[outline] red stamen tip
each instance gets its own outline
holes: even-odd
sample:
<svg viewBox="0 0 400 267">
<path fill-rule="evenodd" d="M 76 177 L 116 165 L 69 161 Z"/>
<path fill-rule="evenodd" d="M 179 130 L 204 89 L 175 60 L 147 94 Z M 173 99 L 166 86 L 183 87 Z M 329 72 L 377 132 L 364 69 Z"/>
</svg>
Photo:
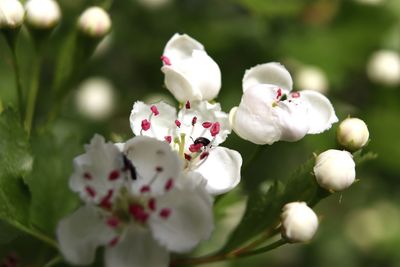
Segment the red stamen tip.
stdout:
<svg viewBox="0 0 400 267">
<path fill-rule="evenodd" d="M 87 172 L 86 171 L 83 175 L 84 179 L 89 180 L 93 179 L 92 178 L 91 174 Z"/>
<path fill-rule="evenodd" d="M 211 135 L 214 137 L 218 134 L 219 134 L 220 130 L 220 126 L 219 122 L 217 122 L 213 124 L 210 130 Z"/>
<path fill-rule="evenodd" d="M 164 64 L 170 66 L 171 64 L 171 63 L 170 59 L 166 56 L 162 55 L 164 56 L 161 56 L 161 59 Z"/>
<path fill-rule="evenodd" d="M 163 218 L 163 219 L 167 219 L 171 214 L 171 210 L 167 208 L 165 208 L 161 210 L 159 214 L 159 216 Z"/>
<path fill-rule="evenodd" d="M 172 189 L 174 184 L 174 181 L 171 177 L 170 180 L 169 178 L 165 184 L 165 190 L 168 191 Z"/>
<path fill-rule="evenodd" d="M 194 126 L 197 122 L 197 118 L 195 115 L 192 119 L 192 126 Z"/>
<path fill-rule="evenodd" d="M 209 129 L 212 125 L 212 123 L 210 122 L 205 122 L 201 124 L 203 125 L 202 126 L 207 129 L 208 127 Z"/>
<path fill-rule="evenodd" d="M 172 137 L 170 136 L 166 136 L 164 137 L 165 141 L 167 141 L 169 143 L 173 142 L 172 141 Z"/>
<path fill-rule="evenodd" d="M 101 201 L 99 205 L 104 208 L 107 209 L 111 209 L 112 207 L 111 199 L 113 195 L 113 190 L 109 190 L 107 194 Z"/>
<path fill-rule="evenodd" d="M 151 186 L 146 185 L 142 186 L 142 188 L 140 190 L 141 194 L 142 193 L 150 192 L 151 188 L 149 187 Z"/>
<path fill-rule="evenodd" d="M 113 238 L 109 243 L 109 246 L 113 246 L 112 247 L 116 245 L 118 243 L 119 239 L 119 237 L 117 237 Z"/>
<path fill-rule="evenodd" d="M 85 189 L 86 193 L 91 197 L 94 198 L 96 196 L 96 192 L 92 187 L 88 186 L 86 186 Z"/>
<path fill-rule="evenodd" d="M 189 154 L 185 153 L 184 152 L 184 156 L 187 161 L 190 161 L 192 158 Z"/>
<path fill-rule="evenodd" d="M 277 91 L 277 95 L 276 99 L 280 99 L 280 98 L 282 95 L 282 89 L 280 88 L 279 87 Z"/>
<path fill-rule="evenodd" d="M 190 109 L 191 107 L 190 101 L 187 101 L 185 105 L 186 109 Z"/>
<path fill-rule="evenodd" d="M 120 176 L 120 172 L 117 170 L 113 170 L 115 171 L 112 171 L 109 175 L 108 179 L 111 181 L 113 181 L 119 178 Z"/>
<path fill-rule="evenodd" d="M 153 104 L 150 108 L 152 112 L 154 115 L 155 116 L 159 115 L 159 113 L 158 108 L 154 105 Z"/>
<path fill-rule="evenodd" d="M 142 130 L 146 131 L 150 129 L 151 125 L 150 121 L 147 120 L 147 119 L 143 119 L 145 120 L 142 120 L 141 124 Z"/>
<path fill-rule="evenodd" d="M 209 155 L 209 152 L 206 151 L 204 152 L 200 155 L 200 160 L 204 159 L 205 158 Z"/>
<path fill-rule="evenodd" d="M 197 144 L 191 144 L 189 147 L 189 151 L 193 153 L 195 153 L 199 151 L 203 146 L 203 144 L 199 143 Z"/>
<path fill-rule="evenodd" d="M 151 198 L 148 202 L 148 207 L 150 210 L 155 211 L 156 209 L 156 200 L 153 198 Z"/>
<path fill-rule="evenodd" d="M 180 128 L 181 124 L 182 123 L 178 120 L 175 120 L 175 123 L 178 128 Z"/>
<path fill-rule="evenodd" d="M 129 206 L 129 211 L 130 213 L 134 218 L 136 220 L 139 222 L 144 223 L 146 222 L 149 216 L 149 214 L 147 213 L 142 205 L 135 203 L 134 203 Z"/>
<path fill-rule="evenodd" d="M 119 223 L 120 223 L 119 218 L 115 217 L 112 217 L 108 218 L 106 222 L 109 227 L 114 228 L 118 227 Z"/>
<path fill-rule="evenodd" d="M 157 172 L 162 172 L 163 171 L 163 167 L 159 166 L 157 166 L 156 169 Z"/>
<path fill-rule="evenodd" d="M 291 94 L 292 98 L 299 98 L 300 96 L 300 92 L 294 92 Z"/>
</svg>

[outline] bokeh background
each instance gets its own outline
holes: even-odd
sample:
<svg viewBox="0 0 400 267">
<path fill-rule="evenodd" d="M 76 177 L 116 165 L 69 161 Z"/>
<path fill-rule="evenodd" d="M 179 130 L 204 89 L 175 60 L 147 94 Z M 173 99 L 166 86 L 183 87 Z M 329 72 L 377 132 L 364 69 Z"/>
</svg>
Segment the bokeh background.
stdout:
<svg viewBox="0 0 400 267">
<path fill-rule="evenodd" d="M 363 119 L 368 124 L 371 140 L 366 150 L 378 153 L 376 159 L 358 167 L 357 176 L 360 181 L 344 192 L 324 200 L 316 209 L 322 222 L 315 240 L 308 245 L 289 245 L 264 255 L 242 260 L 206 265 L 215 267 L 264 266 L 344 266 L 396 266 L 400 267 L 400 27 L 400 1 L 396 0 L 131 0 L 102 1 L 59 0 L 63 13 L 63 19 L 46 46 L 35 124 L 39 132 L 55 102 L 50 95 L 55 68 L 70 32 L 75 26 L 77 17 L 88 6 L 99 3 L 109 9 L 113 23 L 113 30 L 100 44 L 92 59 L 71 85 L 60 103 L 60 115 L 51 126 L 51 130 L 59 141 L 72 136 L 81 144 L 86 143 L 96 131 L 115 141 L 126 140 L 132 136 L 129 124 L 129 116 L 133 103 L 137 100 L 152 102 L 162 99 L 176 105 L 174 99 L 163 86 L 160 57 L 165 44 L 174 33 L 187 33 L 205 45 L 207 51 L 221 67 L 223 85 L 218 100 L 226 112 L 239 103 L 242 94 L 241 81 L 245 70 L 257 64 L 273 61 L 282 62 L 293 75 L 295 90 L 308 89 L 317 90 L 327 95 L 333 103 L 340 121 L 349 115 Z M 244 206 L 245 196 L 256 190 L 266 190 L 273 179 L 284 179 L 293 169 L 316 153 L 337 146 L 335 136 L 337 125 L 329 131 L 317 136 L 308 136 L 296 143 L 279 142 L 267 148 L 253 164 L 248 176 L 244 177 L 240 189 L 223 199 L 218 208 L 218 224 L 216 233 L 212 240 L 202 245 L 196 253 L 203 254 L 212 251 L 222 245 L 229 231 L 239 219 Z M 10 227 L 4 236 L 0 231 L 0 260 L 13 252 L 17 253 L 22 266 L 40 266 L 52 253 L 46 246 Z M 0 106 L 15 105 L 16 98 L 9 52 L 3 37 L 0 41 Z M 23 30 L 18 45 L 18 56 L 21 64 L 24 86 L 28 87 L 33 57 L 33 48 L 27 31 Z M 240 151 L 246 161 L 257 147 L 232 133 L 224 145 Z M 83 147 L 71 154 L 70 158 L 82 151 Z M 66 150 L 70 143 L 63 141 Z"/>
</svg>

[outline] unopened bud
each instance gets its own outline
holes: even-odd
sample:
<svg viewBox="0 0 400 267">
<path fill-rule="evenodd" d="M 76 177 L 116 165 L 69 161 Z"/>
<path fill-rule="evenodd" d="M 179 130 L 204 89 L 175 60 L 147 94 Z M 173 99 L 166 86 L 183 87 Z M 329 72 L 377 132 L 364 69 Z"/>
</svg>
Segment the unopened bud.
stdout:
<svg viewBox="0 0 400 267">
<path fill-rule="evenodd" d="M 349 187 L 355 180 L 355 163 L 350 153 L 346 151 L 343 151 L 331 149 L 320 154 L 316 159 L 316 163 L 313 169 L 316 179 L 318 183 L 321 187 L 326 189 L 330 191 L 340 191 L 345 189 Z"/>
<path fill-rule="evenodd" d="M 49 29 L 54 27 L 59 21 L 61 17 L 61 11 L 59 6 L 57 2 L 53 0 L 29 0 L 25 6 L 26 12 L 26 20 L 29 25 L 34 28 L 41 29 Z"/>
<path fill-rule="evenodd" d="M 22 4 L 17 0 L 0 0 L 0 29 L 13 29 L 17 28 L 22 25 L 24 17 L 24 10 Z"/>
<path fill-rule="evenodd" d="M 363 147 L 368 142 L 369 138 L 369 132 L 367 126 L 363 120 L 356 118 L 348 118 L 343 121 L 340 124 L 337 131 L 337 139 L 340 144 L 347 149 L 351 151 L 357 150 Z"/>
<path fill-rule="evenodd" d="M 282 236 L 290 242 L 294 243 L 297 242 L 307 242 L 311 240 L 317 230 L 318 226 L 318 219 L 316 215 L 312 209 L 308 207 L 305 202 L 294 202 L 287 204 L 283 207 L 283 211 L 281 215 L 282 231 Z"/>
<path fill-rule="evenodd" d="M 99 7 L 90 7 L 83 12 L 79 19 L 78 24 L 80 31 L 85 34 L 91 37 L 96 38 L 100 38 L 106 35 L 110 31 L 111 25 L 111 20 L 108 13 L 103 9 Z"/>
</svg>

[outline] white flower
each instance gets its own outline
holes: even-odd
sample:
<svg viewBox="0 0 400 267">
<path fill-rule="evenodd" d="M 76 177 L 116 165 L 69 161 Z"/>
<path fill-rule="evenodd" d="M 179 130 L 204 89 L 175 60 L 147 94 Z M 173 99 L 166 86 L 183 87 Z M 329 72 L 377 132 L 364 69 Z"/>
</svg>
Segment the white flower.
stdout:
<svg viewBox="0 0 400 267">
<path fill-rule="evenodd" d="M 360 119 L 356 118 L 348 118 L 343 121 L 340 124 L 337 131 L 337 138 L 339 143 L 344 147 L 349 150 L 354 151 L 359 149 L 366 145 L 369 139 L 369 133 L 368 128 L 364 121 Z"/>
<path fill-rule="evenodd" d="M 333 191 L 340 191 L 345 189 L 349 187 L 355 180 L 355 163 L 350 153 L 346 151 L 343 151 L 331 149 L 322 153 L 316 158 L 316 162 L 313 170 L 317 181 L 320 186 L 328 190 Z"/>
<path fill-rule="evenodd" d="M 215 62 L 206 52 L 202 44 L 185 34 L 175 34 L 168 42 L 165 47 L 162 59 L 164 65 L 161 69 L 165 76 L 165 84 L 168 90 L 173 94 L 176 99 L 182 103 L 188 100 L 212 100 L 217 96 L 221 87 L 221 73 L 219 67 Z"/>
<path fill-rule="evenodd" d="M 105 10 L 100 7 L 89 7 L 82 13 L 80 17 L 78 22 L 78 26 L 81 32 L 91 37 L 96 38 L 100 38 L 106 35 L 110 31 L 111 27 L 111 20 L 109 14 Z"/>
<path fill-rule="evenodd" d="M 302 202 L 294 202 L 287 204 L 283 207 L 283 211 L 281 215 L 282 229 L 282 235 L 290 242 L 307 242 L 311 240 L 315 233 L 318 227 L 318 219 L 316 215 L 312 209 L 308 207 L 306 203 Z"/>
<path fill-rule="evenodd" d="M 112 84 L 108 80 L 101 77 L 93 77 L 86 80 L 79 86 L 76 97 L 76 104 L 79 111 L 81 113 L 87 117 L 95 120 L 99 120 L 107 118 L 113 112 L 115 104 L 115 89 Z"/>
<path fill-rule="evenodd" d="M 212 201 L 202 185 L 194 184 L 183 174 L 181 161 L 167 143 L 143 136 L 135 137 L 126 143 L 122 152 L 111 143 L 106 143 L 101 136 L 96 135 L 86 149 L 86 153 L 76 158 L 74 170 L 70 183 L 72 190 L 80 193 L 81 198 L 86 204 L 60 222 L 57 229 L 57 235 L 61 251 L 66 260 L 73 264 L 86 265 L 93 262 L 96 250 L 100 246 L 105 246 L 105 267 L 167 267 L 169 263 L 169 251 L 180 253 L 190 250 L 201 241 L 208 238 L 213 228 Z"/>
<path fill-rule="evenodd" d="M 330 102 L 326 97 L 319 93 L 311 90 L 306 90 L 299 92 L 291 92 L 292 88 L 292 79 L 289 73 L 283 66 L 278 63 L 268 63 L 256 66 L 246 71 L 243 80 L 243 94 L 240 105 L 231 110 L 230 119 L 233 129 L 239 136 L 256 144 L 271 144 L 280 140 L 287 141 L 296 141 L 301 139 L 307 134 L 318 134 L 330 128 L 333 123 L 337 122 L 337 118 Z"/>
<path fill-rule="evenodd" d="M 61 17 L 61 11 L 59 6 L 57 2 L 53 0 L 29 0 L 26 4 L 25 8 L 26 10 L 26 20 L 28 24 L 35 28 L 44 29 L 48 29 L 54 27 L 59 21 Z"/>
<path fill-rule="evenodd" d="M 24 10 L 22 4 L 17 0 L 0 0 L 0 29 L 13 29 L 17 28 L 22 25 L 24 18 Z"/>
<path fill-rule="evenodd" d="M 389 50 L 380 50 L 372 54 L 367 66 L 367 73 L 370 79 L 375 82 L 394 87 L 400 83 L 400 56 L 397 52 Z"/>
<path fill-rule="evenodd" d="M 185 159 L 185 170 L 192 179 L 205 179 L 207 183 L 206 187 L 209 193 L 214 194 L 219 194 L 227 192 L 236 186 L 240 180 L 240 171 L 242 159 L 239 153 L 233 150 L 219 146 L 226 138 L 231 131 L 227 114 L 222 112 L 219 103 L 211 104 L 206 101 L 195 101 L 191 102 L 187 101 L 183 108 L 177 114 L 175 108 L 163 102 L 152 105 L 147 105 L 142 102 L 135 102 L 130 118 L 130 123 L 134 134 L 154 137 L 160 140 L 164 140 L 169 143 L 175 150 L 179 151 L 180 156 Z"/>
</svg>

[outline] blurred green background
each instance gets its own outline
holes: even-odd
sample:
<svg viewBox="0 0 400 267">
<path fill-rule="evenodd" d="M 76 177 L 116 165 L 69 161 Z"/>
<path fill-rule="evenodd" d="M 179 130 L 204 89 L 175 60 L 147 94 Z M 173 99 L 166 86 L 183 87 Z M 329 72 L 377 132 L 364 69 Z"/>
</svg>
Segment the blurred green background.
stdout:
<svg viewBox="0 0 400 267">
<path fill-rule="evenodd" d="M 327 266 L 400 266 L 400 8 L 400 1 L 393 0 L 132 0 L 102 1 L 60 0 L 64 18 L 46 45 L 35 123 L 39 132 L 55 102 L 49 97 L 55 68 L 70 33 L 75 27 L 77 17 L 88 5 L 101 4 L 108 8 L 113 22 L 113 31 L 100 45 L 92 59 L 71 85 L 62 101 L 60 115 L 51 126 L 52 137 L 60 148 L 47 147 L 40 142 L 35 145 L 47 158 L 56 157 L 53 163 L 68 165 L 66 173 L 71 171 L 73 157 L 83 151 L 83 146 L 96 131 L 117 142 L 133 137 L 129 126 L 129 114 L 135 100 L 142 100 L 151 102 L 161 98 L 174 104 L 173 98 L 163 86 L 160 57 L 165 44 L 175 32 L 186 33 L 203 43 L 208 53 L 221 67 L 223 85 L 218 100 L 226 112 L 239 103 L 242 94 L 241 81 L 245 70 L 257 64 L 273 61 L 282 62 L 293 75 L 295 90 L 314 89 L 323 92 L 332 100 L 340 121 L 349 115 L 363 119 L 369 127 L 371 141 L 366 150 L 378 153 L 378 158 L 357 168 L 357 177 L 361 180 L 344 192 L 333 196 L 319 204 L 316 209 L 321 219 L 320 229 L 314 241 L 306 245 L 288 245 L 268 254 L 238 261 L 212 264 L 204 266 Z M 329 131 L 317 136 L 308 136 L 296 143 L 279 142 L 267 148 L 252 166 L 248 176 L 243 178 L 240 191 L 226 201 L 234 203 L 228 209 L 223 202 L 219 208 L 217 233 L 211 241 L 202 245 L 197 253 L 204 254 L 218 248 L 241 214 L 244 196 L 269 186 L 273 179 L 284 179 L 295 168 L 316 153 L 336 147 L 335 126 Z M 0 233 L 0 260 L 15 251 L 24 266 L 41 266 L 53 253 L 48 247 L 4 224 Z M 17 106 L 9 50 L 3 38 L 0 38 L 0 100 L 3 106 Z M 33 57 L 33 47 L 27 31 L 23 30 L 18 43 L 18 56 L 21 64 L 24 86 L 28 87 Z M 224 145 L 240 151 L 245 162 L 257 147 L 232 134 Z M 67 161 L 57 162 L 57 155 L 63 155 Z M 53 170 L 47 166 L 46 174 L 51 176 Z M 69 175 L 64 173 L 65 186 Z"/>
</svg>

